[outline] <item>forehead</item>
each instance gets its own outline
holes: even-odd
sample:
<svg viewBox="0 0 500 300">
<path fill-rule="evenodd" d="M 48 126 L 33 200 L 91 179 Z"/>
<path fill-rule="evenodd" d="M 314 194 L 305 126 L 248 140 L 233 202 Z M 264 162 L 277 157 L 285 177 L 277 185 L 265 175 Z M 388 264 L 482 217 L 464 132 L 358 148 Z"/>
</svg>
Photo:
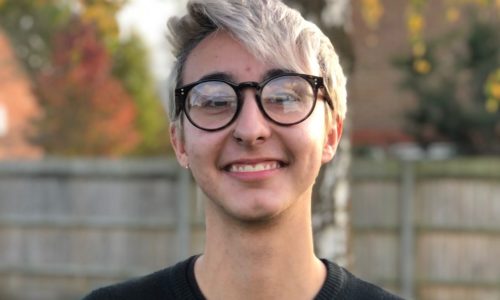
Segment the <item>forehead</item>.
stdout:
<svg viewBox="0 0 500 300">
<path fill-rule="evenodd" d="M 256 80 L 260 79 L 268 70 L 277 68 L 278 66 L 266 63 L 257 58 L 244 47 L 241 43 L 237 41 L 224 31 L 219 31 L 210 35 L 200 42 L 191 52 L 187 57 L 182 76 L 182 81 L 184 85 L 198 80 L 207 74 L 216 73 L 224 73 L 229 75 L 239 81 Z"/>
</svg>

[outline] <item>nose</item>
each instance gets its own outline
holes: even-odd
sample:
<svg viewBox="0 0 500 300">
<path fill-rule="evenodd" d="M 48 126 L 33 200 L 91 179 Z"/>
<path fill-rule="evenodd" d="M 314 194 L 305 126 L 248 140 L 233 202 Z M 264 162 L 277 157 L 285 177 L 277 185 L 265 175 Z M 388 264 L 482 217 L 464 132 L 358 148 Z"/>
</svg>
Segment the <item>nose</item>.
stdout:
<svg viewBox="0 0 500 300">
<path fill-rule="evenodd" d="M 270 137 L 271 133 L 270 123 L 261 112 L 257 103 L 256 95 L 254 89 L 246 89 L 243 93 L 243 103 L 239 115 L 235 121 L 233 132 L 233 138 L 240 144 L 247 146 L 254 146 L 262 143 Z"/>
</svg>

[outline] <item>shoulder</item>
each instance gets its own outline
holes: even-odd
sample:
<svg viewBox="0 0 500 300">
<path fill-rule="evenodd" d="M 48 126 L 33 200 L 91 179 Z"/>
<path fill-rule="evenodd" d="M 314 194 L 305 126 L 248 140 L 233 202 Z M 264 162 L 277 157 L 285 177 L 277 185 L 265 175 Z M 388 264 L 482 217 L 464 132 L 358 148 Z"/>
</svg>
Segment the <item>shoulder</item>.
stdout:
<svg viewBox="0 0 500 300">
<path fill-rule="evenodd" d="M 347 270 L 330 261 L 324 260 L 324 262 L 327 266 L 328 270 L 327 281 L 324 285 L 330 285 L 330 295 L 336 297 L 328 297 L 328 299 L 346 299 L 369 300 L 401 300 L 404 299 L 385 290 L 380 287 L 359 278 L 354 275 Z"/>
<path fill-rule="evenodd" d="M 166 299 L 175 299 L 183 285 L 178 283 L 183 281 L 192 257 L 175 265 L 153 273 L 148 275 L 136 278 L 101 288 L 95 290 L 84 298 L 81 300 L 113 300 L 117 299 L 124 300 Z"/>
</svg>

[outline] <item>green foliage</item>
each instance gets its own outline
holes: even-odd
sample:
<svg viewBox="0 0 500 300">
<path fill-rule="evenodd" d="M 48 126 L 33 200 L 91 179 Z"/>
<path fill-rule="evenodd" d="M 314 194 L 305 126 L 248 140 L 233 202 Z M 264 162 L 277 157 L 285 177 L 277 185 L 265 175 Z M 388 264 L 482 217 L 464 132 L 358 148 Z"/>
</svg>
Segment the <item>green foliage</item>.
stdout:
<svg viewBox="0 0 500 300">
<path fill-rule="evenodd" d="M 463 154 L 485 154 L 500 153 L 500 112 L 487 111 L 486 104 L 485 86 L 488 76 L 496 69 L 500 67 L 500 35 L 498 22 L 483 22 L 473 16 L 466 30 L 460 29 L 428 43 L 428 47 L 423 55 L 416 57 L 411 54 L 396 61 L 396 66 L 405 73 L 401 86 L 414 94 L 419 102 L 416 109 L 408 113 L 409 131 L 424 148 L 431 143 L 442 141 L 454 143 Z"/>
<path fill-rule="evenodd" d="M 6 1 L 0 4 L 0 26 L 8 35 L 14 47 L 16 53 L 29 75 L 33 75 L 49 64 L 50 56 L 52 52 L 51 43 L 54 34 L 68 22 L 71 16 L 71 11 L 69 6 L 61 4 L 55 1 L 15 0 L 17 1 Z"/>
<path fill-rule="evenodd" d="M 134 36 L 124 41 L 119 40 L 115 14 L 126 1 L 97 1 L 27 0 L 5 1 L 0 0 L 0 26 L 7 34 L 12 42 L 17 56 L 27 72 L 42 110 L 41 117 L 36 120 L 38 132 L 35 142 L 43 147 L 47 155 L 118 155 L 153 156 L 169 154 L 169 142 L 166 117 L 160 104 L 153 79 L 147 66 L 147 50 L 138 36 Z M 80 32 L 68 30 L 75 24 L 93 32 L 92 38 Z M 62 38 L 68 43 L 77 43 L 66 47 L 59 45 Z M 109 103 L 116 105 L 114 115 L 109 109 Z M 93 73 L 93 77 L 82 80 L 84 74 Z M 80 9 L 75 12 L 74 8 L 76 3 L 80 4 Z M 86 42 L 78 45 L 78 40 L 87 38 Z M 127 103 L 130 99 L 132 106 Z"/>
<path fill-rule="evenodd" d="M 121 42 L 114 56 L 114 63 L 113 72 L 114 76 L 122 81 L 126 90 L 130 93 L 139 109 L 136 122 L 136 126 L 141 136 L 140 142 L 132 154 L 139 156 L 153 156 L 164 155 L 170 151 L 167 124 L 167 117 L 163 109 L 154 85 L 154 81 L 148 68 L 148 62 L 147 51 L 142 41 L 138 35 L 134 34 L 127 39 Z"/>
</svg>

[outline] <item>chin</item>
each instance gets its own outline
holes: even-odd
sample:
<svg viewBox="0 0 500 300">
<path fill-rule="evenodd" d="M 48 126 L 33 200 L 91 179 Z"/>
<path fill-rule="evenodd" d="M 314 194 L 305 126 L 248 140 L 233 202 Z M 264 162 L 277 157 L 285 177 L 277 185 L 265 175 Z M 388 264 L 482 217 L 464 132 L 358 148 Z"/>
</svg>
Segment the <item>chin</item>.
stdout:
<svg viewBox="0 0 500 300">
<path fill-rule="evenodd" d="M 281 219 L 293 205 L 294 201 L 290 199 L 290 195 L 272 193 L 259 191 L 254 191 L 249 193 L 236 192 L 232 194 L 239 194 L 239 197 L 230 197 L 219 195 L 219 197 L 212 197 L 208 196 L 206 199 L 209 204 L 205 208 L 217 214 L 223 219 L 234 221 L 238 223 L 257 224 L 267 223 L 276 220 Z"/>
<path fill-rule="evenodd" d="M 282 203 L 260 203 L 251 207 L 241 207 L 234 209 L 229 208 L 225 211 L 234 219 L 242 223 L 251 224 L 266 224 L 274 221 L 280 218 L 286 210 Z"/>
</svg>

